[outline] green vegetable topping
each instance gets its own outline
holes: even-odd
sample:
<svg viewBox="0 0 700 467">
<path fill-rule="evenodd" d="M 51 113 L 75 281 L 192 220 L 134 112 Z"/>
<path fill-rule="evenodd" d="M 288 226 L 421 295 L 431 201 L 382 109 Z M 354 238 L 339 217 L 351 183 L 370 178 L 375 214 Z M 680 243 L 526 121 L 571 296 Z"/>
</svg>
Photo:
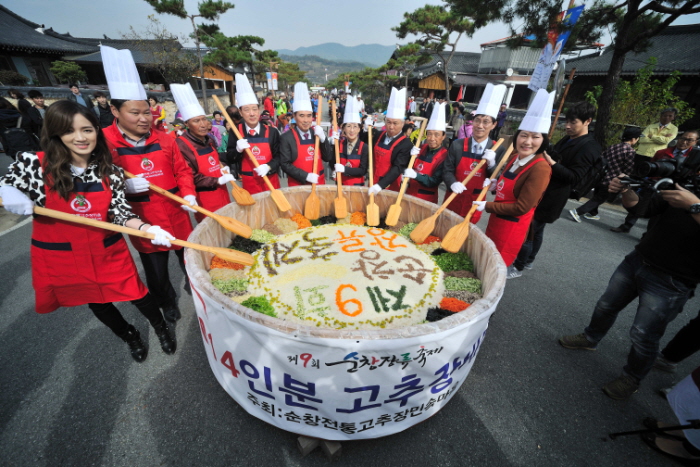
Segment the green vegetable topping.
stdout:
<svg viewBox="0 0 700 467">
<path fill-rule="evenodd" d="M 247 299 L 240 304 L 260 313 L 273 317 L 277 317 L 273 307 L 265 296 L 252 296 Z"/>
<path fill-rule="evenodd" d="M 448 272 L 456 270 L 466 270 L 472 272 L 474 271 L 474 267 L 473 262 L 467 254 L 462 252 L 454 253 L 445 252 L 439 255 L 435 255 L 433 258 L 438 265 L 444 272 Z"/>
<path fill-rule="evenodd" d="M 482 282 L 478 279 L 469 278 L 449 277 L 444 277 L 444 285 L 447 290 L 462 290 L 467 291 L 473 293 L 481 293 Z"/>
</svg>

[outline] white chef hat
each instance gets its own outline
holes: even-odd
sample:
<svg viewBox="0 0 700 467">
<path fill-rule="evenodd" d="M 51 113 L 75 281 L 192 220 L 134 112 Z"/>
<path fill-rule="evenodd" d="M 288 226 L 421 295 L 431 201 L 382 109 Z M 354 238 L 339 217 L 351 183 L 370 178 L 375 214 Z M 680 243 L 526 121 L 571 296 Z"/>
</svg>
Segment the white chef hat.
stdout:
<svg viewBox="0 0 700 467">
<path fill-rule="evenodd" d="M 109 89 L 111 99 L 126 100 L 146 100 L 147 96 L 143 85 L 142 84 L 131 53 L 128 49 L 119 50 L 108 46 L 101 45 L 101 55 L 105 74 Z"/>
<path fill-rule="evenodd" d="M 397 90 L 396 88 L 392 87 L 392 89 L 387 109 L 386 119 L 387 118 L 404 120 L 405 116 L 406 96 L 406 88 L 402 88 L 401 90 Z"/>
<path fill-rule="evenodd" d="M 257 97 L 254 92 L 250 84 L 246 74 L 235 74 L 236 91 L 235 96 L 237 104 L 239 108 L 243 106 L 252 104 L 259 105 Z"/>
<path fill-rule="evenodd" d="M 445 107 L 448 103 L 441 103 L 434 105 L 430 119 L 426 128 L 426 131 L 429 130 L 441 131 L 446 132 L 445 111 Z"/>
<path fill-rule="evenodd" d="M 539 89 L 527 111 L 527 112 L 520 125 L 519 130 L 531 131 L 546 134 L 550 131 L 555 92 L 547 93 L 546 89 Z"/>
<path fill-rule="evenodd" d="M 293 112 L 306 111 L 312 112 L 312 107 L 308 90 L 307 84 L 303 82 L 296 82 L 294 89 L 294 93 Z"/>
<path fill-rule="evenodd" d="M 354 123 L 361 124 L 360 111 L 359 107 L 359 102 L 351 96 L 346 102 L 345 111 L 343 121 L 345 123 Z"/>
<path fill-rule="evenodd" d="M 488 115 L 495 119 L 496 119 L 501 105 L 507 89 L 505 85 L 495 85 L 488 83 L 485 88 L 476 111 L 475 115 Z"/>
<path fill-rule="evenodd" d="M 188 84 L 171 84 L 171 91 L 176 104 L 185 122 L 192 118 L 206 115 L 193 90 L 189 82 Z"/>
</svg>

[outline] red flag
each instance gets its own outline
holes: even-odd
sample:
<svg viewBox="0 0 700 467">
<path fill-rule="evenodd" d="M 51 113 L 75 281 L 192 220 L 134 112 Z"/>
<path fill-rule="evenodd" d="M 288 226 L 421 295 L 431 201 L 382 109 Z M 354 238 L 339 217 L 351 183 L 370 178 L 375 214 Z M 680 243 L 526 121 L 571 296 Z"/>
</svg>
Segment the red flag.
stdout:
<svg viewBox="0 0 700 467">
<path fill-rule="evenodd" d="M 462 85 L 461 84 L 459 92 L 457 96 L 456 101 L 459 101 L 463 99 L 463 96 L 464 86 Z"/>
</svg>

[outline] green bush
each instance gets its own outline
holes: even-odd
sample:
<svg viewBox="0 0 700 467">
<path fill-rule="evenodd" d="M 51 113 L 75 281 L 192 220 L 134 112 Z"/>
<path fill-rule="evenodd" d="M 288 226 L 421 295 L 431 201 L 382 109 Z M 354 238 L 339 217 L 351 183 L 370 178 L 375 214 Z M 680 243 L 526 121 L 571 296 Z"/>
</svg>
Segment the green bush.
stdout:
<svg viewBox="0 0 700 467">
<path fill-rule="evenodd" d="M 29 82 L 29 78 L 21 74 L 14 71 L 8 70 L 0 70 L 0 81 L 3 85 L 20 86 L 24 86 Z"/>
</svg>

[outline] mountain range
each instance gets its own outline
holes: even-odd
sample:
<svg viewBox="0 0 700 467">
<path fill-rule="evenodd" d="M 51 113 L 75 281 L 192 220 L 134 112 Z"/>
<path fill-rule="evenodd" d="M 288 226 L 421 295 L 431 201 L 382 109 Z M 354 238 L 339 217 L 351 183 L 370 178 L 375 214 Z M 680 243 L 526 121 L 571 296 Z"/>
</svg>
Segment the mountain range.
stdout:
<svg viewBox="0 0 700 467">
<path fill-rule="evenodd" d="M 351 61 L 360 62 L 370 67 L 376 67 L 385 64 L 395 49 L 395 46 L 388 46 L 377 44 L 363 44 L 356 46 L 349 47 L 338 43 L 326 43 L 307 47 L 300 47 L 294 50 L 282 49 L 277 50 L 280 55 L 293 56 L 316 56 L 324 59 L 338 61 Z"/>
</svg>

